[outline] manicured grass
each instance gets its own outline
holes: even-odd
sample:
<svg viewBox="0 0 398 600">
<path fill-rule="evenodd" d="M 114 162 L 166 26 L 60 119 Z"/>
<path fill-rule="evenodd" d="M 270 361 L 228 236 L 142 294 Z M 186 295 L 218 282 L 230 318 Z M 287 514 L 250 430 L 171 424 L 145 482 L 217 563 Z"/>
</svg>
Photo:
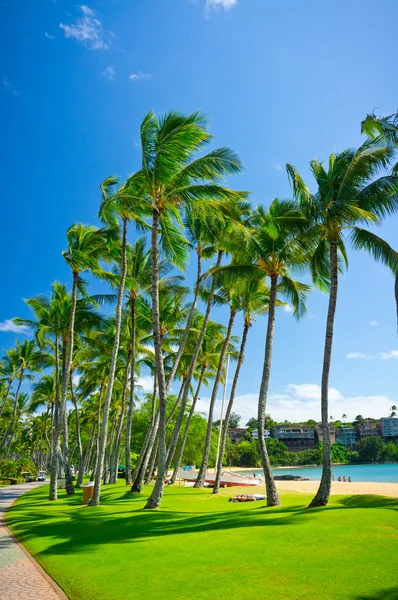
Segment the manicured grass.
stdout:
<svg viewBox="0 0 398 600">
<path fill-rule="evenodd" d="M 283 507 L 267 509 L 264 502 L 240 504 L 228 503 L 227 497 L 241 490 L 223 490 L 218 498 L 211 495 L 211 490 L 197 490 L 181 487 L 167 488 L 161 510 L 152 512 L 142 511 L 148 489 L 140 496 L 131 495 L 121 480 L 117 485 L 104 488 L 100 508 L 81 506 L 81 490 L 72 497 L 63 496 L 56 504 L 47 502 L 48 486 L 36 489 L 19 499 L 8 514 L 6 523 L 33 555 L 61 586 L 72 600 L 126 600 L 139 598 L 151 600 L 251 599 L 296 600 L 397 600 L 396 556 L 398 549 L 398 505 L 397 500 L 374 496 L 335 496 L 326 509 L 306 510 L 309 497 L 291 493 L 282 496 Z"/>
</svg>

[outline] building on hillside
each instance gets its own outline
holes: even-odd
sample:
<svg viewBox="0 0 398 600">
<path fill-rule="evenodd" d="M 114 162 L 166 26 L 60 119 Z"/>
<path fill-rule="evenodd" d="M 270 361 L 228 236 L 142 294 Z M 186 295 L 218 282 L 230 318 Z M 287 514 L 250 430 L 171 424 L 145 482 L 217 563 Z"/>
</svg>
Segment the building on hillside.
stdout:
<svg viewBox="0 0 398 600">
<path fill-rule="evenodd" d="M 357 440 L 357 432 L 353 427 L 345 426 L 344 425 L 336 429 L 336 442 L 348 448 L 353 448 Z"/>
<path fill-rule="evenodd" d="M 258 439 L 258 431 L 259 430 L 255 429 L 250 432 L 253 439 Z M 265 429 L 264 432 L 264 439 L 269 439 L 270 437 L 270 430 Z"/>
<path fill-rule="evenodd" d="M 398 417 L 388 417 L 380 419 L 380 432 L 382 437 L 395 442 L 398 438 Z"/>
<path fill-rule="evenodd" d="M 245 439 L 247 431 L 245 428 L 232 428 L 228 429 L 228 434 L 232 442 L 232 443 L 236 443 L 244 439 Z"/>
<path fill-rule="evenodd" d="M 366 437 L 372 436 L 376 436 L 380 435 L 380 428 L 378 422 L 374 420 L 370 419 L 366 419 L 356 424 L 355 428 L 360 439 Z"/>
<path fill-rule="evenodd" d="M 289 451 L 295 452 L 315 448 L 316 446 L 315 432 L 313 428 L 307 426 L 297 425 L 280 425 L 271 427 L 271 436 L 282 441 L 287 446 Z"/>
<path fill-rule="evenodd" d="M 323 438 L 322 425 L 321 423 L 317 423 L 314 427 L 317 440 L 320 442 L 323 442 Z M 333 426 L 329 425 L 329 434 L 330 444 L 332 444 L 336 443 L 336 430 Z"/>
</svg>

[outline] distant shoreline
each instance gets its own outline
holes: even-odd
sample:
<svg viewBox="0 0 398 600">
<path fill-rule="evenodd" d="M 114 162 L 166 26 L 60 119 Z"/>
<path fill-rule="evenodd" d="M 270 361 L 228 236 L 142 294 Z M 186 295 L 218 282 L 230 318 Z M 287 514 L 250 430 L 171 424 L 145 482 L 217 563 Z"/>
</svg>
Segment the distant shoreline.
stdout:
<svg viewBox="0 0 398 600">
<path fill-rule="evenodd" d="M 380 461 L 376 462 L 359 463 L 357 462 L 339 463 L 332 463 L 332 467 L 343 466 L 367 466 L 389 464 L 398 464 L 398 462 L 394 461 Z M 271 466 L 272 470 L 279 469 L 281 470 L 286 469 L 300 469 L 317 468 L 321 468 L 323 464 L 315 464 L 310 464 L 305 465 L 279 466 L 280 465 Z M 224 470 L 227 470 L 237 472 L 252 472 L 257 471 L 263 469 L 260 467 L 238 467 L 235 466 L 231 467 L 224 467 Z"/>
</svg>

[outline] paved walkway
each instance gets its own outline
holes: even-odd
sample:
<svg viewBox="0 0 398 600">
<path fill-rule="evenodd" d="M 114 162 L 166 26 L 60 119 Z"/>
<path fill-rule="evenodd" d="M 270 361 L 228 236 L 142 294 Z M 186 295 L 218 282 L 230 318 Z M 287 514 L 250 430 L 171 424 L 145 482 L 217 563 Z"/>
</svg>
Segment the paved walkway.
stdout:
<svg viewBox="0 0 398 600">
<path fill-rule="evenodd" d="M 66 596 L 27 552 L 15 539 L 4 525 L 4 514 L 15 500 L 25 492 L 41 484 L 31 483 L 0 488 L 0 600 L 67 600 Z"/>
</svg>

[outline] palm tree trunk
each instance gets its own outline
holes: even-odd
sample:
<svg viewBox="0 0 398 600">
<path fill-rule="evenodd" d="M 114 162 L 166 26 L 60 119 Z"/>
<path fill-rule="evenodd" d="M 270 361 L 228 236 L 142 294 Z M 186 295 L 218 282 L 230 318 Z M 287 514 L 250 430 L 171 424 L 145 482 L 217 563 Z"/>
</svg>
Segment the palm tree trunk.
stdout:
<svg viewBox="0 0 398 600">
<path fill-rule="evenodd" d="M 116 426 L 117 420 L 117 414 L 115 410 L 113 417 L 108 437 L 108 441 L 105 453 L 103 472 L 103 485 L 110 483 L 111 469 L 111 464 L 110 466 L 111 458 L 111 452 L 113 445 Z"/>
<path fill-rule="evenodd" d="M 272 472 L 264 436 L 265 426 L 265 418 L 267 398 L 272 364 L 272 355 L 274 331 L 278 276 L 271 276 L 271 282 L 267 329 L 263 370 L 258 403 L 258 438 L 262 463 L 266 485 L 267 501 L 267 506 L 276 506 L 281 504 L 276 487 Z"/>
<path fill-rule="evenodd" d="M 147 475 L 146 475 L 144 483 L 147 485 L 151 482 L 153 474 L 155 468 L 156 460 L 158 452 L 158 441 L 157 439 L 156 443 L 153 448 L 151 457 L 150 461 Z"/>
<path fill-rule="evenodd" d="M 65 475 L 65 489 L 67 494 L 70 495 L 74 494 L 74 489 L 69 456 L 69 439 L 68 420 L 66 406 L 66 393 L 65 395 L 65 401 L 63 401 L 63 396 L 61 396 L 60 410 L 61 420 L 63 431 L 63 456 Z M 62 393 L 65 387 L 67 392 L 68 386 L 68 382 L 64 383 L 64 380 L 67 376 L 67 343 L 64 339 L 62 347 L 61 359 L 62 371 Z"/>
<path fill-rule="evenodd" d="M 192 418 L 194 413 L 200 390 L 204 376 L 206 366 L 204 365 L 201 370 L 201 371 L 196 391 L 193 400 L 191 408 L 186 422 L 184 431 L 180 446 L 178 451 L 174 469 L 170 482 L 172 484 L 174 484 L 177 477 L 186 443 L 189 429 Z"/>
<path fill-rule="evenodd" d="M 115 440 L 111 461 L 110 483 L 117 483 L 118 470 L 119 462 L 119 457 L 121 440 L 121 436 L 124 420 L 126 399 L 129 376 L 131 350 L 129 350 L 127 356 L 124 377 L 124 381 L 122 395 L 122 400 L 121 411 L 117 430 Z"/>
<path fill-rule="evenodd" d="M 55 397 L 53 437 L 53 442 L 51 462 L 50 484 L 49 499 L 50 501 L 57 500 L 57 483 L 60 458 L 60 444 L 61 428 L 59 399 L 59 346 L 58 335 L 55 338 L 55 372 L 56 382 Z"/>
<path fill-rule="evenodd" d="M 103 417 L 99 449 L 98 465 L 92 501 L 90 506 L 98 506 L 100 501 L 101 480 L 104 464 L 105 452 L 106 448 L 109 414 L 114 382 L 119 348 L 122 317 L 123 300 L 127 267 L 126 253 L 127 235 L 127 219 L 123 219 L 122 247 L 122 261 L 120 281 L 118 293 L 118 297 L 116 309 L 116 328 L 113 348 L 106 396 L 104 404 Z"/>
<path fill-rule="evenodd" d="M 159 428 L 158 435 L 159 441 L 158 464 L 158 469 L 156 482 L 153 491 L 144 508 L 149 509 L 157 508 L 160 504 L 163 495 L 164 485 L 164 479 L 166 471 L 166 419 L 167 391 L 164 370 L 164 365 L 161 338 L 159 311 L 159 261 L 158 232 L 160 219 L 160 215 L 157 208 L 153 208 L 153 216 L 151 242 L 152 274 L 152 319 L 156 368 L 159 393 Z"/>
<path fill-rule="evenodd" d="M 79 459 L 78 464 L 78 477 L 76 485 L 76 488 L 80 488 L 82 484 L 83 480 L 84 461 L 83 454 L 83 449 L 81 439 L 80 423 L 79 418 L 78 408 L 77 401 L 74 389 L 72 377 L 72 372 L 70 372 L 70 387 L 72 399 L 75 410 L 75 419 L 76 437 L 78 452 Z"/>
<path fill-rule="evenodd" d="M 74 489 L 69 460 L 65 454 L 68 450 L 67 446 L 68 434 L 67 430 L 68 426 L 66 415 L 66 406 L 68 387 L 70 379 L 71 368 L 73 356 L 75 315 L 76 313 L 77 295 L 78 273 L 73 270 L 73 279 L 71 299 L 71 309 L 69 329 L 69 336 L 66 359 L 63 354 L 62 384 L 61 395 L 61 403 L 62 409 L 65 413 L 65 417 L 64 421 L 65 425 L 64 434 L 64 449 L 65 471 L 65 482 L 67 494 L 74 494 Z"/>
<path fill-rule="evenodd" d="M 154 377 L 154 382 L 152 402 L 151 418 L 150 425 L 141 448 L 140 454 L 136 465 L 132 479 L 133 480 L 133 484 L 131 488 L 131 492 L 140 493 L 144 479 L 146 469 L 151 451 L 157 434 L 158 422 L 158 413 L 156 413 L 157 382 L 156 370 L 155 368 Z M 142 465 L 145 460 L 145 469 L 142 471 Z"/>
<path fill-rule="evenodd" d="M 395 276 L 395 298 L 396 304 L 397 322 L 397 329 L 398 327 L 398 271 Z"/>
<path fill-rule="evenodd" d="M 331 448 L 329 432 L 328 407 L 328 401 L 329 381 L 334 329 L 334 323 L 337 300 L 338 286 L 338 261 L 337 240 L 332 239 L 330 243 L 330 267 L 331 281 L 325 340 L 321 392 L 321 409 L 322 423 L 323 445 L 323 467 L 320 485 L 316 494 L 308 507 L 326 506 L 329 500 L 332 477 L 331 454 Z"/>
<path fill-rule="evenodd" d="M 11 387 L 11 386 L 13 382 L 13 378 L 11 377 L 10 377 L 6 392 L 0 409 L 0 418 L 1 418 L 3 411 L 6 405 Z"/>
<path fill-rule="evenodd" d="M 202 461 L 194 487 L 199 488 L 203 487 L 207 471 L 211 444 L 213 418 L 213 414 L 217 396 L 218 389 L 222 374 L 223 371 L 225 358 L 232 333 L 232 330 L 236 314 L 236 310 L 231 308 L 227 332 L 223 345 L 220 356 L 216 377 L 215 379 L 210 402 L 208 419 L 206 437 Z"/>
<path fill-rule="evenodd" d="M 89 443 L 84 460 L 82 473 L 84 474 L 89 471 L 91 460 L 92 451 L 94 443 L 95 437 L 95 432 L 96 424 L 94 421 L 91 428 L 90 436 L 90 440 Z"/>
<path fill-rule="evenodd" d="M 136 297 L 132 295 L 131 300 L 131 354 L 130 377 L 130 393 L 126 427 L 125 452 L 126 478 L 126 485 L 131 485 L 132 481 L 131 470 L 131 440 L 132 422 L 134 407 L 135 370 L 136 336 Z"/>
<path fill-rule="evenodd" d="M 215 484 L 213 490 L 213 494 L 217 494 L 219 492 L 221 475 L 226 442 L 229 424 L 229 420 L 231 415 L 239 376 L 244 357 L 244 353 L 247 340 L 248 332 L 250 325 L 250 320 L 245 318 L 240 350 L 233 381 L 231 390 L 230 397 L 222 427 L 222 432 L 218 464 L 216 467 L 217 468 Z"/>
<path fill-rule="evenodd" d="M 167 392 L 168 394 L 174 379 L 182 356 L 188 339 L 193 319 L 195 315 L 199 291 L 199 282 L 201 275 L 201 247 L 199 244 L 197 251 L 197 271 L 196 282 L 193 301 L 185 327 L 185 329 L 176 357 L 167 382 Z M 219 261 L 216 265 L 219 266 L 222 258 L 222 251 L 219 254 Z M 214 294 L 214 290 L 211 296 L 211 302 Z"/>
<path fill-rule="evenodd" d="M 8 436 L 12 433 L 18 409 L 18 400 L 21 386 L 23 378 L 24 369 L 25 368 L 21 367 L 19 383 L 18 384 L 14 400 L 13 410 L 13 414 L 10 421 L 2 440 L 0 443 L 0 452 L 4 447 L 6 443 Z"/>
</svg>

